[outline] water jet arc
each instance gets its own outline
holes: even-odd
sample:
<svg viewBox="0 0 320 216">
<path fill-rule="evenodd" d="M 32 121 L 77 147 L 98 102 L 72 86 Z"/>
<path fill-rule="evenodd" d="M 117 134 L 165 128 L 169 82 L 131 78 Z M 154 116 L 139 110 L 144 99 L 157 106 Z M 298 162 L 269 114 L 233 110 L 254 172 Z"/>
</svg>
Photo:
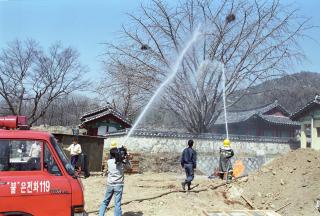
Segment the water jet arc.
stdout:
<svg viewBox="0 0 320 216">
<path fill-rule="evenodd" d="M 171 81 L 176 75 L 182 61 L 185 55 L 192 45 L 198 38 L 200 34 L 200 26 L 195 29 L 195 30 L 192 35 L 192 36 L 186 44 L 184 48 L 180 53 L 172 68 L 171 67 L 171 72 L 164 82 L 162 82 L 158 89 L 156 91 L 151 98 L 137 119 L 127 135 L 124 140 L 123 145 L 125 145 L 128 139 L 136 128 L 155 99 L 161 92 L 164 87 L 171 82 Z"/>
</svg>

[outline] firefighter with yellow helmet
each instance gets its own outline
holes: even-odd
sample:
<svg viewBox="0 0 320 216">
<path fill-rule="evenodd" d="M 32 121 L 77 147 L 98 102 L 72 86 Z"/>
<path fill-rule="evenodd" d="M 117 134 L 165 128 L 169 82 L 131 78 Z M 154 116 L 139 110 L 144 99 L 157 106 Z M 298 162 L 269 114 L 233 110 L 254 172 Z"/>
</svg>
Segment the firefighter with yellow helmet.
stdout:
<svg viewBox="0 0 320 216">
<path fill-rule="evenodd" d="M 233 170 L 231 162 L 231 158 L 234 156 L 234 152 L 233 151 L 230 147 L 230 141 L 229 139 L 225 139 L 223 142 L 223 146 L 224 147 L 220 148 L 220 153 L 219 170 L 220 178 L 222 179 L 226 179 L 228 184 L 232 179 L 232 176 Z"/>
</svg>

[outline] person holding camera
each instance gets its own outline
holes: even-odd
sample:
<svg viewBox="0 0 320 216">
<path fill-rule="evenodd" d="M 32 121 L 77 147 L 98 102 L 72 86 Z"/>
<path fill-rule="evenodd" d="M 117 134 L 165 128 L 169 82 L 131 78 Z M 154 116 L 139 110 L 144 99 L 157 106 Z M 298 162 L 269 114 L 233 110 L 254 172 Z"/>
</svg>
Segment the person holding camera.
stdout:
<svg viewBox="0 0 320 216">
<path fill-rule="evenodd" d="M 103 201 L 99 210 L 99 216 L 103 216 L 104 215 L 109 204 L 114 194 L 115 197 L 114 214 L 116 216 L 122 216 L 121 204 L 124 182 L 124 169 L 130 169 L 130 163 L 128 159 L 128 155 L 125 147 L 117 148 L 117 142 L 112 140 L 110 148 L 110 153 L 108 161 L 107 160 L 108 170 L 107 185 L 105 197 Z"/>
</svg>

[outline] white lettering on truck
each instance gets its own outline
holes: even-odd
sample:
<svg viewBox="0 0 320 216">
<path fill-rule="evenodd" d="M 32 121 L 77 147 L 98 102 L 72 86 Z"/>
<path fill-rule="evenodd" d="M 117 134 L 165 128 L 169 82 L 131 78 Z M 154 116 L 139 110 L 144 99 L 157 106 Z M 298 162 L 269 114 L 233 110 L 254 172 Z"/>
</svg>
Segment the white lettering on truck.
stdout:
<svg viewBox="0 0 320 216">
<path fill-rule="evenodd" d="M 11 182 L 10 185 L 10 192 L 12 195 L 17 193 L 24 194 L 41 193 L 45 193 L 50 191 L 50 185 L 51 187 L 50 181 L 30 181 L 24 182 L 26 181 L 20 182 L 20 181 L 18 182 Z"/>
</svg>

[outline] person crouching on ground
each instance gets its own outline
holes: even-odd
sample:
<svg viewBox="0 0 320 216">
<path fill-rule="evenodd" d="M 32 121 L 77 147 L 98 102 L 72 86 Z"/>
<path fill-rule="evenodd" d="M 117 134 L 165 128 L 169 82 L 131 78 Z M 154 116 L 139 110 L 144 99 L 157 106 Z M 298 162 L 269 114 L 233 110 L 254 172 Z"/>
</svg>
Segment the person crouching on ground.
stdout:
<svg viewBox="0 0 320 216">
<path fill-rule="evenodd" d="M 181 158 L 181 167 L 185 169 L 186 177 L 185 181 L 181 183 L 183 190 L 185 190 L 185 185 L 189 186 L 188 187 L 188 190 L 191 190 L 191 183 L 194 178 L 194 169 L 196 169 L 196 162 L 197 158 L 196 151 L 192 148 L 194 143 L 193 140 L 189 140 L 188 143 L 188 147 L 183 150 Z"/>
<path fill-rule="evenodd" d="M 72 143 L 68 148 L 65 148 L 65 150 L 69 151 L 71 156 L 71 165 L 75 168 L 79 158 L 79 156 L 82 152 L 82 150 L 80 144 L 79 144 L 77 139 L 75 138 L 73 138 Z"/>
<path fill-rule="evenodd" d="M 227 183 L 230 183 L 232 179 L 233 169 L 231 162 L 231 158 L 234 156 L 234 152 L 233 151 L 230 147 L 230 141 L 229 139 L 225 139 L 223 142 L 223 148 L 220 148 L 220 159 L 219 163 L 220 177 L 222 179 L 226 179 Z"/>
<path fill-rule="evenodd" d="M 107 160 L 108 169 L 107 186 L 104 200 L 103 201 L 99 210 L 99 216 L 103 216 L 104 215 L 113 195 L 115 195 L 114 216 L 120 216 L 122 215 L 121 204 L 124 182 L 124 169 L 130 169 L 130 163 L 128 160 L 124 161 L 116 161 L 116 158 L 121 158 L 116 154 L 119 154 L 119 151 L 117 151 L 117 144 L 114 140 L 111 143 L 110 153 L 108 161 Z"/>
</svg>

